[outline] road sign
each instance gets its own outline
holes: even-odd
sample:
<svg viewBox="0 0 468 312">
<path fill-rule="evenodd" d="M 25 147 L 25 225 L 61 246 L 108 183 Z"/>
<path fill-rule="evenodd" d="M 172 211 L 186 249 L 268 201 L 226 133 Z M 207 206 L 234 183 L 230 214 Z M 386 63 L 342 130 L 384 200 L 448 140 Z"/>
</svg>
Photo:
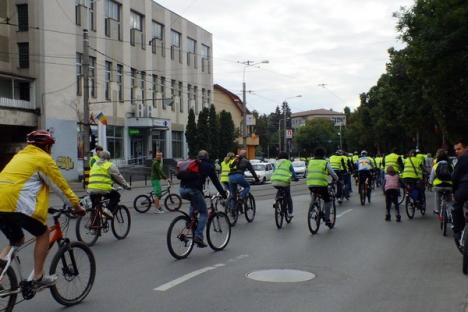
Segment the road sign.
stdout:
<svg viewBox="0 0 468 312">
<path fill-rule="evenodd" d="M 256 125 L 256 121 L 254 115 L 250 114 L 249 114 L 247 115 L 246 116 L 246 125 L 249 126 L 254 126 Z"/>
<path fill-rule="evenodd" d="M 293 130 L 291 129 L 286 129 L 286 131 L 285 135 L 286 139 L 292 139 L 293 137 Z"/>
</svg>

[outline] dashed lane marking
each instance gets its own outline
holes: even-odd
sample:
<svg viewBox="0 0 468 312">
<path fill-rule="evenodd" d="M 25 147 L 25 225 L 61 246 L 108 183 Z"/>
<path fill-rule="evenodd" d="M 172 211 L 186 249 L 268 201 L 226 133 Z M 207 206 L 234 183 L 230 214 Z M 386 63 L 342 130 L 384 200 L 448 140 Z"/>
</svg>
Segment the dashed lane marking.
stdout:
<svg viewBox="0 0 468 312">
<path fill-rule="evenodd" d="M 346 210 L 336 216 L 336 218 L 339 218 L 352 211 L 354 209 L 349 209 L 347 210 Z"/>
</svg>

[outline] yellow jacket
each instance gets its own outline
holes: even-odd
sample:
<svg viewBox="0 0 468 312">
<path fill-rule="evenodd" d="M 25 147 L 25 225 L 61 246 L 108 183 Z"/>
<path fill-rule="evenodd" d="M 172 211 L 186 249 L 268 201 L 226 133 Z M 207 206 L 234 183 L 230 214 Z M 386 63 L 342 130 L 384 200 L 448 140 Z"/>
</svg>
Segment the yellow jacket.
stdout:
<svg viewBox="0 0 468 312">
<path fill-rule="evenodd" d="M 61 173 L 57 165 L 51 156 L 40 148 L 33 145 L 28 145 L 19 152 L 18 152 L 0 173 L 0 212 L 20 212 L 29 216 L 45 224 L 47 219 L 49 203 L 49 188 L 51 187 L 55 191 L 70 205 L 75 207 L 79 205 L 79 199 L 71 189 Z"/>
</svg>

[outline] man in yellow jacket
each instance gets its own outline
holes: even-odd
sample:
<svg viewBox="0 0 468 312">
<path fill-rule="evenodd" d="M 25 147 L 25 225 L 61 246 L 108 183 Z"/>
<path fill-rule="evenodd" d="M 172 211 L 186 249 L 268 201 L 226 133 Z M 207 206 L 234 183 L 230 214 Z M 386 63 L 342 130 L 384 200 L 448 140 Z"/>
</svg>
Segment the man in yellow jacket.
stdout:
<svg viewBox="0 0 468 312">
<path fill-rule="evenodd" d="M 27 146 L 15 155 L 0 174 L 0 229 L 7 237 L 10 245 L 1 252 L 0 257 L 4 258 L 13 246 L 18 246 L 24 243 L 24 234 L 22 229 L 26 230 L 36 237 L 34 256 L 34 271 L 33 282 L 36 287 L 47 287 L 53 285 L 58 277 L 55 276 L 45 276 L 43 268 L 49 247 L 49 232 L 46 225 L 49 203 L 49 189 L 51 188 L 58 192 L 67 204 L 73 207 L 77 213 L 84 214 L 85 210 L 80 206 L 79 199 L 71 189 L 61 173 L 56 163 L 50 155 L 51 147 L 56 141 L 48 131 L 38 130 L 27 134 Z"/>
</svg>

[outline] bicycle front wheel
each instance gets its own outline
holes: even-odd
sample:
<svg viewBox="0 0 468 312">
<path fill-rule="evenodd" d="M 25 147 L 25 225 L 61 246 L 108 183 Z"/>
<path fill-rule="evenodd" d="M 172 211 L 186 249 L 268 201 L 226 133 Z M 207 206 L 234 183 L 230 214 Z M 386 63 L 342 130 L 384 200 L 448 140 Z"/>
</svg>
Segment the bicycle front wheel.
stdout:
<svg viewBox="0 0 468 312">
<path fill-rule="evenodd" d="M 207 226 L 207 241 L 209 245 L 213 250 L 218 251 L 223 250 L 227 245 L 230 239 L 231 235 L 231 228 L 228 216 L 223 212 L 216 212 L 213 216 L 209 218 Z"/>
<path fill-rule="evenodd" d="M 75 230 L 78 241 L 82 242 L 89 246 L 93 246 L 96 242 L 99 236 L 101 225 L 101 218 L 99 214 L 93 209 L 86 209 L 86 215 L 79 217 L 76 223 L 76 230 Z"/>
<path fill-rule="evenodd" d="M 11 265 L 7 270 L 3 278 L 0 282 L 0 307 L 1 311 L 11 312 L 16 304 L 18 284 L 17 278 L 14 271 Z M 2 272 L 6 263 L 1 262 L 0 269 Z"/>
<path fill-rule="evenodd" d="M 256 205 L 255 200 L 252 194 L 249 193 L 249 194 L 246 200 L 244 208 L 245 208 L 245 217 L 247 221 L 247 222 L 251 223 L 254 219 L 256 214 Z"/>
<path fill-rule="evenodd" d="M 133 206 L 136 211 L 140 213 L 145 213 L 150 209 L 152 202 L 150 197 L 146 195 L 143 194 L 136 197 L 133 203 Z"/>
<path fill-rule="evenodd" d="M 170 253 L 174 258 L 179 259 L 184 259 L 189 255 L 193 248 L 194 244 L 193 240 L 194 234 L 193 230 L 191 227 L 191 220 L 184 215 L 180 215 L 173 220 L 170 225 L 168 229 L 167 236 L 167 246 Z"/>
<path fill-rule="evenodd" d="M 182 200 L 180 196 L 177 194 L 171 193 L 166 197 L 164 202 L 165 208 L 169 211 L 175 211 L 179 210 L 182 204 Z"/>
<path fill-rule="evenodd" d="M 131 220 L 130 213 L 127 207 L 122 205 L 119 205 L 115 211 L 114 214 L 112 221 L 111 228 L 112 226 L 112 231 L 115 237 L 120 240 L 126 238 L 129 233 L 131 225 Z"/>
<path fill-rule="evenodd" d="M 405 205 L 405 209 L 408 217 L 409 219 L 413 219 L 415 214 L 415 207 L 414 202 L 413 204 L 409 198 L 407 198 Z"/>
<path fill-rule="evenodd" d="M 54 299 L 59 303 L 65 306 L 71 306 L 79 303 L 87 297 L 91 290 L 95 279 L 96 269 L 96 265 L 94 256 L 90 248 L 82 242 L 71 242 L 58 250 L 51 263 L 50 274 L 57 274 L 58 278 L 56 284 L 50 288 L 51 293 Z"/>
<path fill-rule="evenodd" d="M 275 222 L 278 229 L 281 229 L 283 224 L 283 215 L 282 213 L 283 209 L 282 205 L 283 206 L 282 200 L 277 200 L 274 205 L 275 209 L 275 213 L 274 211 L 275 217 Z"/>
<path fill-rule="evenodd" d="M 320 221 L 321 217 L 320 209 L 317 203 L 311 203 L 308 213 L 308 225 L 309 229 L 312 234 L 316 234 L 318 232 L 320 225 L 321 219 Z"/>
</svg>

